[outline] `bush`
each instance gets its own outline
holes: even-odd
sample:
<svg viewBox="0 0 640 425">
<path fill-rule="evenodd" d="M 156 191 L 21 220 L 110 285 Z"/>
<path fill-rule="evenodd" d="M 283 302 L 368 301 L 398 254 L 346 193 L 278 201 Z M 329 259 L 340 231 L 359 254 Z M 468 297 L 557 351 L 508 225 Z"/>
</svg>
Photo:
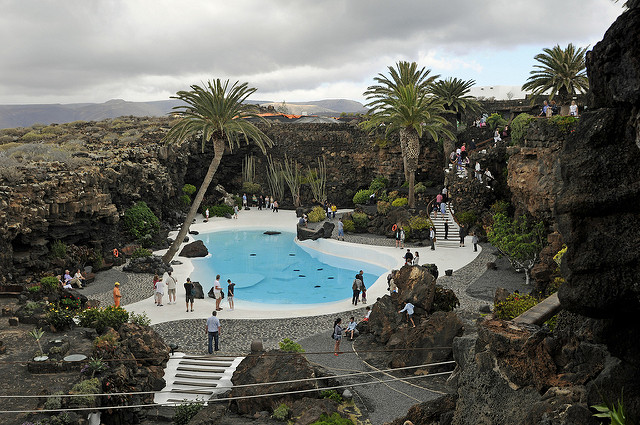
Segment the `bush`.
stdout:
<svg viewBox="0 0 640 425">
<path fill-rule="evenodd" d="M 81 373 L 88 375 L 92 378 L 97 374 L 99 374 L 107 370 L 108 366 L 101 358 L 97 357 L 91 357 L 88 363 L 81 369 Z"/>
<path fill-rule="evenodd" d="M 510 207 L 510 203 L 506 201 L 500 200 L 497 201 L 491 205 L 490 210 L 493 216 L 494 215 L 499 213 L 509 216 L 508 211 Z"/>
<path fill-rule="evenodd" d="M 391 209 L 391 205 L 389 202 L 385 201 L 378 201 L 377 204 L 377 209 L 378 213 L 386 215 L 389 211 Z"/>
<path fill-rule="evenodd" d="M 366 213 L 361 213 L 355 212 L 352 214 L 352 218 L 355 229 L 355 231 L 359 232 L 363 232 L 366 231 L 367 227 L 368 227 L 369 221 L 368 217 Z"/>
<path fill-rule="evenodd" d="M 192 201 L 189 195 L 185 194 L 184 194 L 180 197 L 180 201 L 181 205 L 186 206 L 192 205 L 191 204 Z"/>
<path fill-rule="evenodd" d="M 456 214 L 456 218 L 458 222 L 462 224 L 468 229 L 476 223 L 477 219 L 475 212 L 471 211 L 466 211 Z"/>
<path fill-rule="evenodd" d="M 189 184 L 185 184 L 182 189 L 182 191 L 185 195 L 192 196 L 196 191 L 196 187 L 193 185 Z"/>
<path fill-rule="evenodd" d="M 73 320 L 75 313 L 71 310 L 54 306 L 52 306 L 48 312 L 46 316 L 46 322 L 51 326 L 57 330 L 55 331 L 60 331 L 72 328 L 76 324 Z"/>
<path fill-rule="evenodd" d="M 192 402 L 185 400 L 185 402 L 177 406 L 176 407 L 173 422 L 177 425 L 187 425 L 191 420 L 203 407 L 203 402 Z"/>
<path fill-rule="evenodd" d="M 147 315 L 145 312 L 138 314 L 131 312 L 129 315 L 129 322 L 137 325 L 144 326 L 150 326 L 151 322 L 151 320 Z"/>
<path fill-rule="evenodd" d="M 34 294 L 40 292 L 41 288 L 39 285 L 35 285 L 37 286 L 28 287 L 27 290 L 29 293 Z"/>
<path fill-rule="evenodd" d="M 338 403 L 342 403 L 343 399 L 343 397 L 335 390 L 325 390 L 320 393 L 322 398 L 326 399 L 330 399 L 335 401 Z"/>
<path fill-rule="evenodd" d="M 329 417 L 325 412 L 320 416 L 319 420 L 312 423 L 311 425 L 353 425 L 353 422 L 349 419 L 343 418 L 339 413 L 335 412 Z"/>
<path fill-rule="evenodd" d="M 495 130 L 497 127 L 501 127 L 505 125 L 507 122 L 501 115 L 497 113 L 492 113 L 486 120 L 487 123 L 491 129 L 491 130 Z"/>
<path fill-rule="evenodd" d="M 521 144 L 524 140 L 526 133 L 530 123 L 534 118 L 532 115 L 526 114 L 520 114 L 513 119 L 510 126 L 511 134 L 512 144 L 516 145 Z"/>
<path fill-rule="evenodd" d="M 386 178 L 382 177 L 376 177 L 371 183 L 368 189 L 375 192 L 381 189 L 385 189 L 388 185 L 390 181 Z"/>
<path fill-rule="evenodd" d="M 414 185 L 414 192 L 417 193 L 424 193 L 426 190 L 426 186 L 424 183 L 420 182 Z"/>
<path fill-rule="evenodd" d="M 292 352 L 301 353 L 305 351 L 300 344 L 288 338 L 284 338 L 283 341 L 279 342 L 279 346 L 281 350 L 289 352 Z"/>
<path fill-rule="evenodd" d="M 57 410 L 61 409 L 62 405 L 62 397 L 48 397 L 46 402 L 44 403 L 43 408 L 46 410 Z M 57 395 L 63 395 L 64 393 L 60 391 L 59 392 L 55 392 L 52 394 Z"/>
<path fill-rule="evenodd" d="M 539 303 L 538 299 L 530 295 L 524 295 L 517 293 L 509 295 L 505 301 L 497 303 L 494 307 L 494 315 L 498 318 L 504 320 L 510 320 L 515 318 L 537 304 Z"/>
<path fill-rule="evenodd" d="M 81 302 L 79 298 L 75 297 L 69 293 L 65 293 L 59 302 L 60 308 L 67 310 L 79 310 L 81 307 Z"/>
<path fill-rule="evenodd" d="M 315 206 L 312 210 L 308 215 L 308 220 L 313 223 L 314 222 L 319 222 L 325 219 L 326 218 L 326 214 L 324 208 L 320 206 Z"/>
<path fill-rule="evenodd" d="M 345 219 L 347 220 L 343 220 L 343 228 L 345 232 L 355 232 L 355 226 L 353 221 L 351 220 Z"/>
<path fill-rule="evenodd" d="M 443 311 L 448 312 L 452 311 L 460 305 L 459 301 L 457 297 L 454 292 L 450 289 L 445 288 L 439 285 L 436 285 L 435 288 L 434 300 L 432 306 L 432 311 Z"/>
<path fill-rule="evenodd" d="M 64 259 L 66 257 L 67 251 L 67 246 L 62 241 L 58 240 L 56 240 L 52 245 L 50 250 L 52 258 L 60 258 Z"/>
<path fill-rule="evenodd" d="M 115 352 L 116 348 L 120 345 L 118 333 L 115 330 L 111 329 L 108 332 L 95 338 L 93 344 L 95 356 L 100 358 L 110 356 Z"/>
<path fill-rule="evenodd" d="M 141 201 L 134 206 L 125 211 L 124 218 L 124 223 L 125 227 L 134 238 L 139 239 L 147 238 L 156 234 L 160 227 L 158 218 L 155 215 L 149 208 L 145 202 Z"/>
<path fill-rule="evenodd" d="M 40 279 L 40 285 L 44 292 L 52 292 L 58 289 L 59 287 L 59 279 L 53 276 L 48 276 Z"/>
<path fill-rule="evenodd" d="M 273 411 L 272 418 L 279 421 L 286 421 L 290 417 L 291 411 L 289 407 L 286 404 L 282 403 Z"/>
<path fill-rule="evenodd" d="M 393 200 L 392 205 L 394 207 L 400 207 L 405 206 L 409 203 L 408 202 L 407 198 L 401 197 Z"/>
<path fill-rule="evenodd" d="M 261 190 L 261 185 L 257 183 L 250 182 L 244 181 L 242 187 L 242 191 L 247 193 L 248 194 L 258 194 Z"/>
<path fill-rule="evenodd" d="M 421 216 L 412 216 L 409 220 L 409 227 L 414 231 L 418 231 L 426 229 L 428 229 L 432 226 L 432 222 L 428 218 Z"/>
<path fill-rule="evenodd" d="M 391 201 L 392 201 L 398 197 L 399 193 L 398 191 L 391 191 L 388 195 L 388 200 Z"/>
<path fill-rule="evenodd" d="M 80 326 L 94 328 L 97 332 L 102 333 L 107 328 L 112 328 L 116 330 L 124 323 L 127 323 L 129 319 L 129 313 L 125 310 L 119 307 L 110 306 L 105 308 L 93 308 L 82 311 L 79 316 L 80 322 Z"/>
<path fill-rule="evenodd" d="M 144 257 L 148 257 L 152 255 L 152 250 L 140 247 L 136 249 L 135 249 L 131 256 L 132 259 L 140 258 Z"/>
<path fill-rule="evenodd" d="M 101 392 L 101 385 L 98 378 L 92 378 L 90 379 L 84 380 L 73 386 L 69 393 L 72 394 L 97 394 Z M 88 407 L 96 407 L 96 397 L 94 396 L 86 395 L 88 396 L 74 397 L 69 398 L 69 408 Z"/>
<path fill-rule="evenodd" d="M 225 204 L 219 204 L 217 205 L 209 206 L 205 206 L 201 207 L 201 211 L 203 215 L 208 207 L 211 218 L 212 217 L 224 217 L 227 215 L 233 215 L 234 211 L 232 207 Z M 240 200 L 241 203 L 237 205 L 242 205 Z"/>
<path fill-rule="evenodd" d="M 356 204 L 367 204 L 371 195 L 375 191 L 368 189 L 362 189 L 357 192 L 353 197 L 353 203 Z"/>
<path fill-rule="evenodd" d="M 551 117 L 548 121 L 549 123 L 554 125 L 560 129 L 563 133 L 568 133 L 576 126 L 579 121 L 578 117 L 556 115 Z"/>
</svg>

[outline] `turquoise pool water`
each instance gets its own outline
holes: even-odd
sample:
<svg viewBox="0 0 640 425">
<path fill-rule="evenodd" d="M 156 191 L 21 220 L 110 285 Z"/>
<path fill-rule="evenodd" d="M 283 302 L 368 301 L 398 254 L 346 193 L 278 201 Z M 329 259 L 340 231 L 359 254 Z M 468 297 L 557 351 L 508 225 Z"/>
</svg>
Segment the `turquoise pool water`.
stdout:
<svg viewBox="0 0 640 425">
<path fill-rule="evenodd" d="M 264 235 L 262 230 L 248 230 L 246 231 L 226 231 L 201 234 L 195 237 L 202 240 L 211 254 L 210 258 L 193 259 L 194 271 L 190 275 L 191 280 L 200 282 L 206 294 L 213 285 L 216 274 L 221 274 L 221 282 L 226 294 L 227 278 L 235 283 L 235 299 L 270 304 L 312 304 L 336 301 L 352 297 L 351 285 L 356 274 L 361 268 L 364 272 L 364 283 L 369 288 L 386 270 L 379 266 L 316 253 L 312 256 L 294 243 L 295 234 L 286 232 L 276 235 Z"/>
</svg>

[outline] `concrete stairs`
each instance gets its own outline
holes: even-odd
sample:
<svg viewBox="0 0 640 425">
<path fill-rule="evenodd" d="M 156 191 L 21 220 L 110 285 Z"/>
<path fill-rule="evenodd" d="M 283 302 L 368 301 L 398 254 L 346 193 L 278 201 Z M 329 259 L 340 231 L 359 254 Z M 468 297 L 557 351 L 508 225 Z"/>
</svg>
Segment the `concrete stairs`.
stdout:
<svg viewBox="0 0 640 425">
<path fill-rule="evenodd" d="M 437 215 L 433 212 L 431 212 L 429 217 L 433 224 L 436 230 L 436 249 L 441 248 L 459 248 L 459 227 L 453 218 L 452 212 L 449 204 L 447 207 L 447 213 L 444 217 L 439 211 Z M 445 237 L 444 227 L 445 219 L 448 219 L 449 226 L 448 239 L 443 238 Z"/>
<path fill-rule="evenodd" d="M 229 357 L 214 355 L 203 356 L 193 355 L 187 355 L 183 353 L 175 353 L 169 360 L 165 369 L 164 378 L 166 382 L 165 388 L 154 396 L 154 402 L 158 404 L 170 402 L 181 403 L 187 401 L 207 401 L 215 394 L 221 393 L 232 387 L 231 378 L 235 370 L 244 357 Z"/>
</svg>

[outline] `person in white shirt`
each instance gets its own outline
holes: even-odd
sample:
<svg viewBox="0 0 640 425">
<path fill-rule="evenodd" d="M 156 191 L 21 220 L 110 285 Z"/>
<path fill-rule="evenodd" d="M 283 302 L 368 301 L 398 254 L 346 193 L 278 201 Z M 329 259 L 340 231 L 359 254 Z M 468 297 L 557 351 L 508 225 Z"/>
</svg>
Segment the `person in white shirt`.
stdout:
<svg viewBox="0 0 640 425">
<path fill-rule="evenodd" d="M 175 278 L 172 276 L 172 272 L 170 270 L 166 275 L 164 280 L 163 281 L 164 286 L 167 288 L 168 297 L 169 299 L 168 304 L 172 304 L 172 298 L 173 300 L 173 304 L 177 303 L 176 302 L 176 286 L 177 282 Z"/>
<path fill-rule="evenodd" d="M 220 306 L 220 305 L 222 298 L 222 287 L 220 281 L 220 275 L 217 275 L 216 278 L 214 285 L 214 294 L 216 301 L 216 311 L 219 311 L 223 309 Z"/>
<path fill-rule="evenodd" d="M 163 306 L 162 301 L 164 293 L 165 285 L 165 279 L 161 280 L 159 280 L 156 284 L 155 293 L 155 297 L 156 305 L 159 306 Z"/>
<path fill-rule="evenodd" d="M 414 306 L 413 304 L 409 302 L 405 302 L 405 305 L 403 309 L 398 312 L 401 313 L 406 312 L 408 322 L 409 322 L 409 320 L 415 329 L 415 324 L 412 317 L 414 312 Z"/>
<path fill-rule="evenodd" d="M 354 318 L 354 317 L 350 317 L 350 321 L 346 329 L 345 330 L 345 335 L 350 336 L 350 340 L 353 340 L 354 337 L 359 335 L 359 331 L 356 329 L 357 323 Z"/>
</svg>

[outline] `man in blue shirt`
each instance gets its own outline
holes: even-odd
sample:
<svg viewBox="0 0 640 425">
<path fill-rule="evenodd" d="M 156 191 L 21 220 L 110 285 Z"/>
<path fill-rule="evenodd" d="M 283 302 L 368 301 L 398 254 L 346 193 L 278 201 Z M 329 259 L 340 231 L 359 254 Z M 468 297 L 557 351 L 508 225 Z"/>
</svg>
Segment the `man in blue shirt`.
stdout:
<svg viewBox="0 0 640 425">
<path fill-rule="evenodd" d="M 213 354 L 212 344 L 212 340 L 216 341 L 215 342 L 215 351 L 219 351 L 219 336 L 221 333 L 221 325 L 219 319 L 215 316 L 217 316 L 217 312 L 213 310 L 212 316 L 207 319 L 206 325 L 206 329 L 208 336 L 208 353 Z"/>
</svg>

